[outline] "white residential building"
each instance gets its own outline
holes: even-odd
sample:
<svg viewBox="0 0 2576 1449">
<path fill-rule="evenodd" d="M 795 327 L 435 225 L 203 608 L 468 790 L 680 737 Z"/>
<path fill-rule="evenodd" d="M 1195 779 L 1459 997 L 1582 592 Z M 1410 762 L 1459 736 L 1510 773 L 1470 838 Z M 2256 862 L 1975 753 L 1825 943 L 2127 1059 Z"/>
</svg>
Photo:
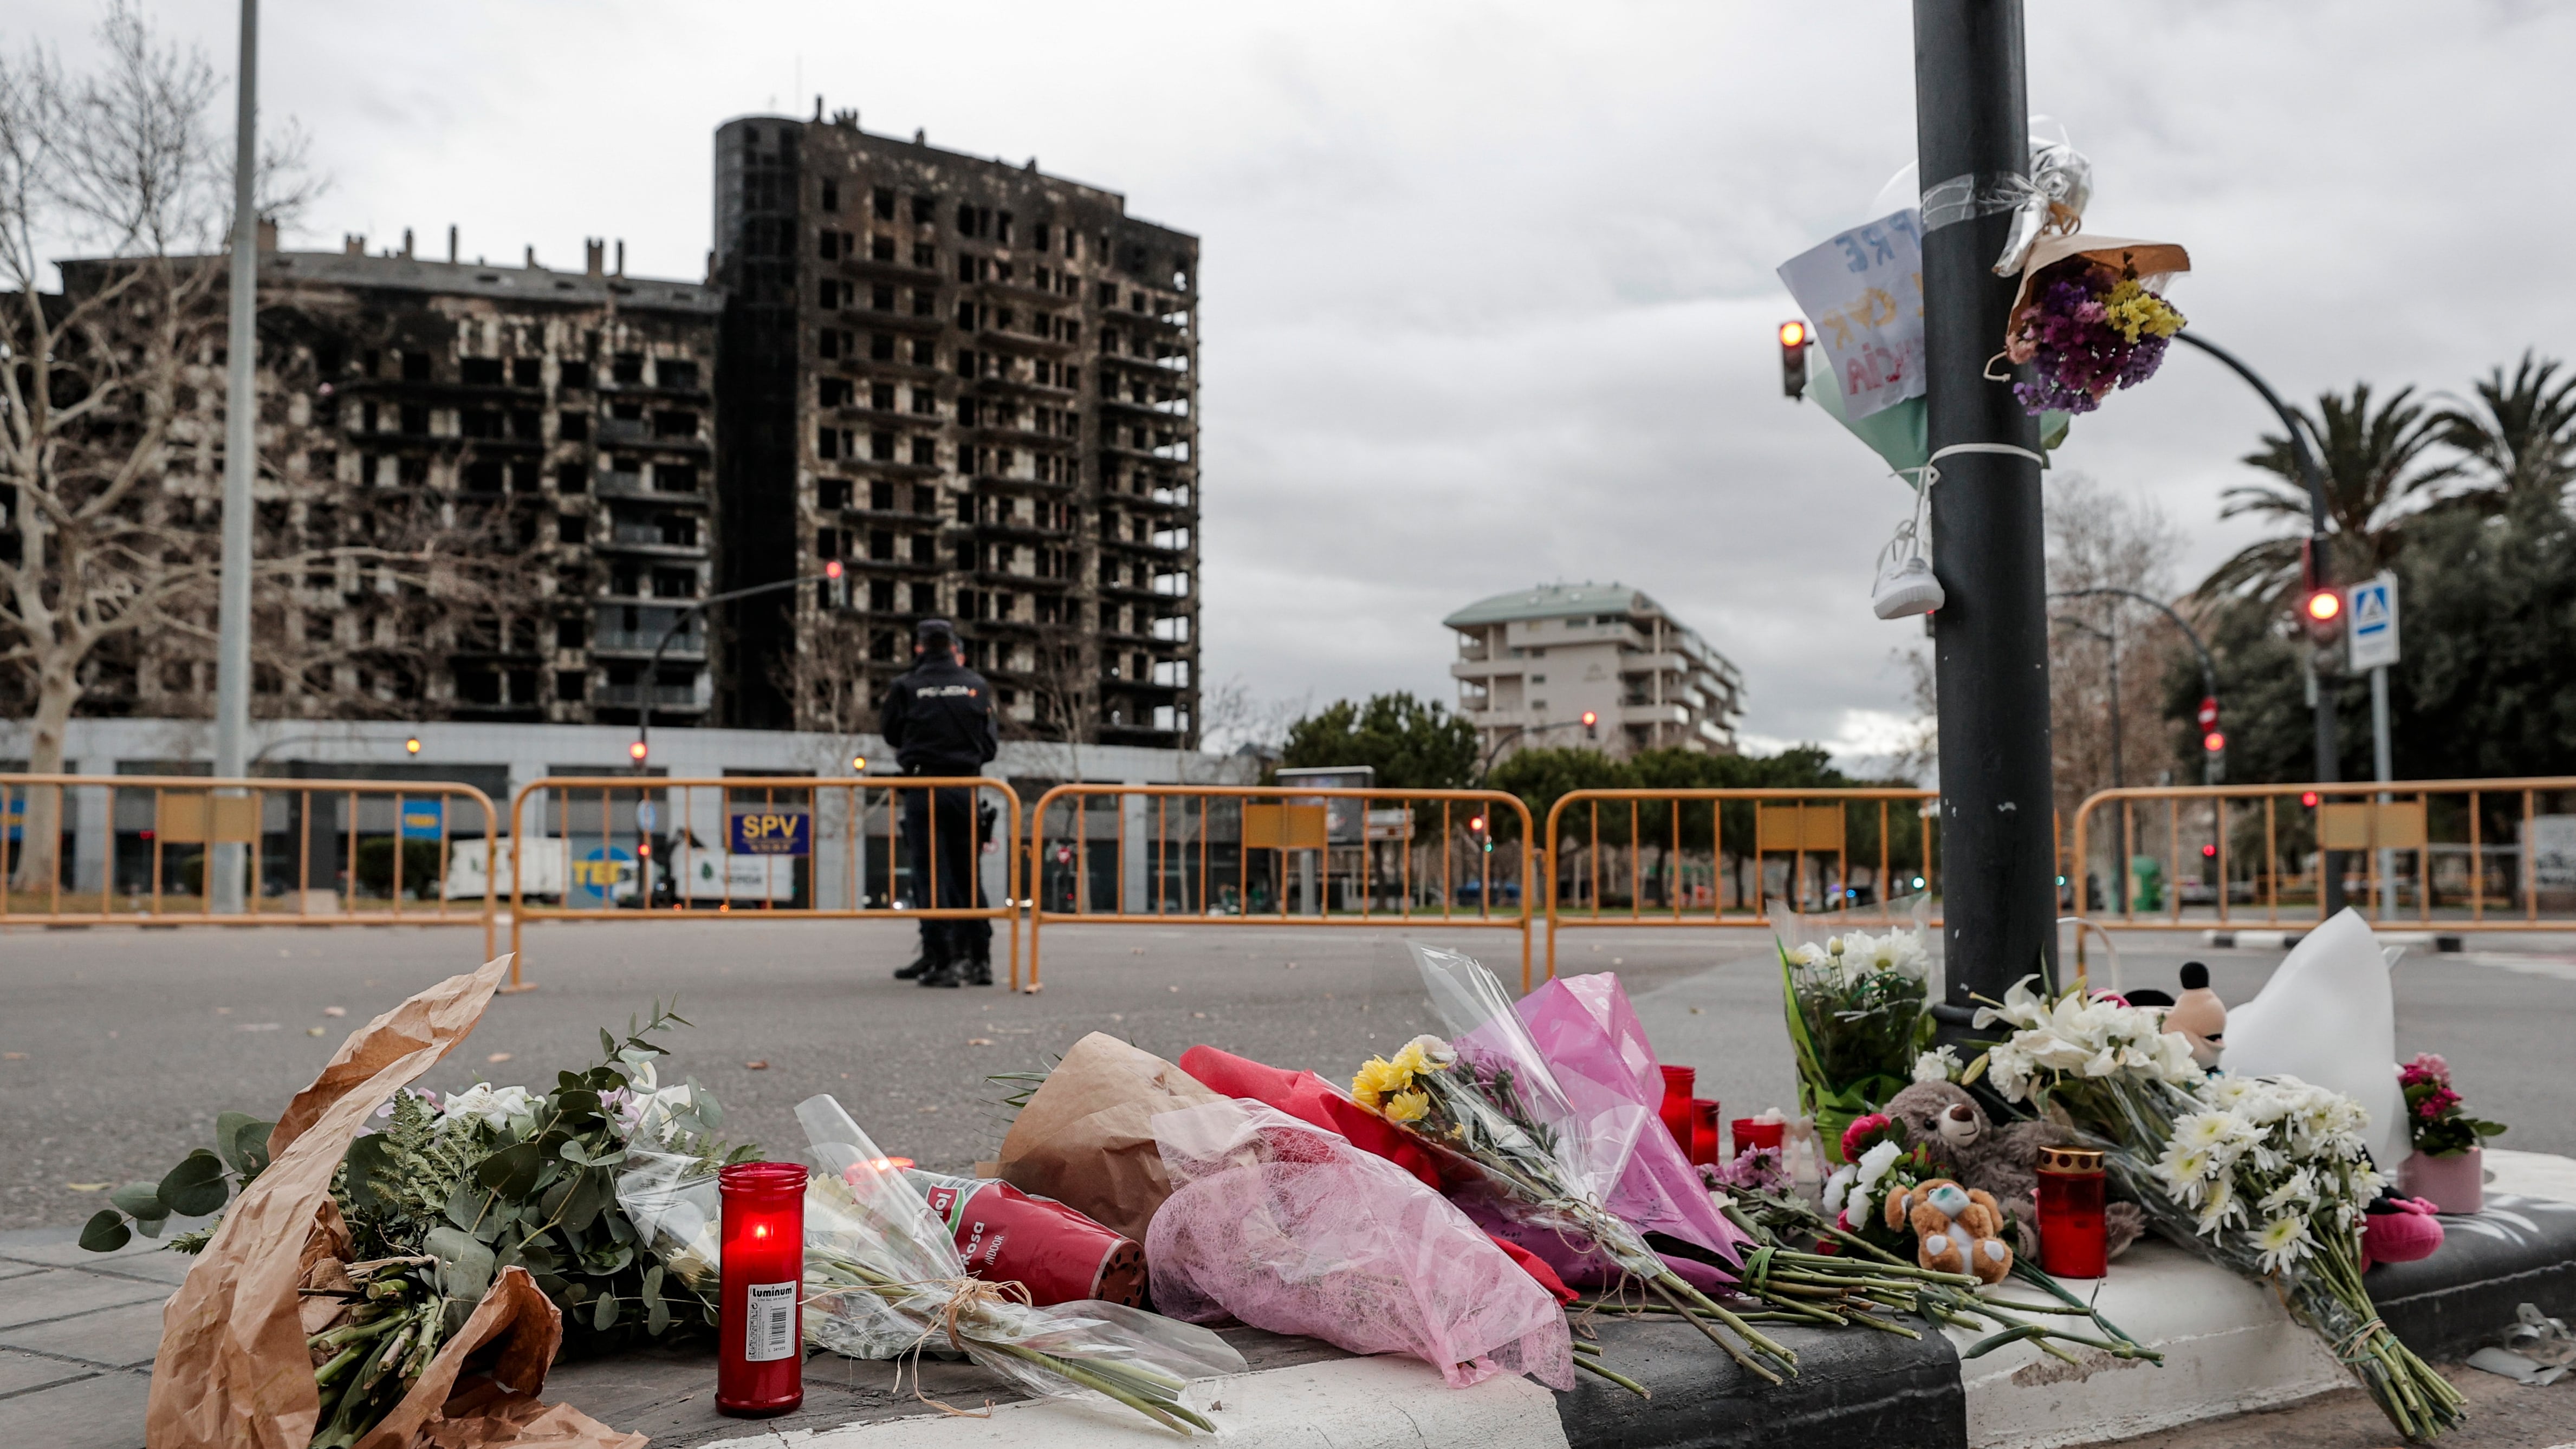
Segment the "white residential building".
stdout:
<svg viewBox="0 0 2576 1449">
<path fill-rule="evenodd" d="M 1615 583 L 1537 586 L 1480 600 L 1443 620 L 1458 636 L 1459 652 L 1450 669 L 1460 688 L 1460 711 L 1480 730 L 1480 750 L 1497 758 L 1527 745 L 1596 748 L 1616 757 L 1663 746 L 1709 753 L 1736 753 L 1735 720 L 1741 709 L 1742 679 L 1733 665 L 1643 592 Z"/>
</svg>

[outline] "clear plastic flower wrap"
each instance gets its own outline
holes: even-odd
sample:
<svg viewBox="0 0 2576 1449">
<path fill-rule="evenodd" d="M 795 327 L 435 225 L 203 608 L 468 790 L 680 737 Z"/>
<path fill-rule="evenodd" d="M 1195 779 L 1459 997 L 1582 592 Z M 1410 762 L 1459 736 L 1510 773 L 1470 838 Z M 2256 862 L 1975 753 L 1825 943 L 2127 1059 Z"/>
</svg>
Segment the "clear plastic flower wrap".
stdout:
<svg viewBox="0 0 2576 1449">
<path fill-rule="evenodd" d="M 1930 1043 L 1929 1003 L 1939 988 L 1926 922 L 1927 898 L 1919 895 L 1901 903 L 1914 922 L 1876 935 L 1857 929 L 1849 915 L 1801 915 L 1774 898 L 1767 911 L 1779 945 L 1788 1031 L 1799 1076 L 1802 1109 L 1816 1124 L 1828 1157 L 1839 1164 L 1842 1131 L 1909 1084 L 1919 1055 Z"/>
<path fill-rule="evenodd" d="M 1174 1316 L 1203 1322 L 1230 1315 L 1256 1328 L 1320 1338 L 1357 1354 L 1404 1352 L 1435 1366 L 1452 1387 L 1466 1387 L 1498 1373 L 1525 1373 L 1558 1390 L 1572 1389 L 1574 1372 L 1568 1327 L 1556 1301 L 1452 1204 L 1402 1168 L 1327 1131 L 1250 1100 L 1224 1100 L 1155 1116 L 1153 1134 L 1176 1189 L 1154 1216 L 1146 1245 L 1155 1303 Z"/>
<path fill-rule="evenodd" d="M 852 1357 L 889 1359 L 926 1349 L 952 1349 L 1036 1395 L 1069 1398 L 1098 1393 L 1185 1434 L 1190 1426 L 1213 1434 L 1215 1426 L 1180 1401 L 1191 1379 L 1245 1372 L 1242 1356 L 1207 1329 L 1105 1301 L 1086 1300 L 1033 1308 L 1012 1293 L 1015 1286 L 970 1278 L 945 1223 L 832 1096 L 819 1094 L 796 1109 L 819 1170 L 809 1183 L 805 1211 L 805 1336 L 808 1342 Z"/>
</svg>

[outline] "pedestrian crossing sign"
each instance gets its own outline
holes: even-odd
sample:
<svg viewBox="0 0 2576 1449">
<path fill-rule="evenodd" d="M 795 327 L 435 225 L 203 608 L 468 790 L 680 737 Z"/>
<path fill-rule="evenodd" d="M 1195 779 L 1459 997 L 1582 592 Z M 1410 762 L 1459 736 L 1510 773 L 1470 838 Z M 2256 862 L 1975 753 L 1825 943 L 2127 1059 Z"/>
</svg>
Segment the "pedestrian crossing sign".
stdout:
<svg viewBox="0 0 2576 1449">
<path fill-rule="evenodd" d="M 2347 634 L 2349 665 L 2354 672 L 2395 665 L 2399 658 L 2399 636 L 2397 582 L 2393 574 L 2383 573 L 2373 579 L 2350 587 L 2347 599 Z"/>
</svg>

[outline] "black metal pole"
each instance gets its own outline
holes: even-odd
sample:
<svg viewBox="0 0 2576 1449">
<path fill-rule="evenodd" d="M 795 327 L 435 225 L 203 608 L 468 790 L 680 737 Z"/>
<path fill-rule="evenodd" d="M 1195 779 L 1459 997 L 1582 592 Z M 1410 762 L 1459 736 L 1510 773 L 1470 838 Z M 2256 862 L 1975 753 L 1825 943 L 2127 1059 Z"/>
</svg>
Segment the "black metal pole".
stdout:
<svg viewBox="0 0 2576 1449">
<path fill-rule="evenodd" d="M 1998 211 L 1927 229 L 1922 236 L 1929 444 L 1941 475 L 1930 489 L 1934 569 L 1948 600 L 1934 618 L 1939 741 L 1947 998 L 1939 1014 L 1953 1034 L 1964 1026 L 1972 995 L 1998 999 L 2012 983 L 2036 971 L 2056 981 L 2056 892 L 2046 607 L 2037 425 L 2004 383 L 1984 379 L 1988 361 L 2002 349 L 2015 279 L 1993 274 L 2012 217 Z M 1979 188 L 2004 175 L 2028 175 L 2028 133 L 2022 10 L 2018 0 L 1917 0 L 1914 6 L 1919 176 L 1926 192 L 1952 178 L 1971 177 Z M 2001 444 L 2029 451 L 2033 458 L 1996 453 L 1940 454 L 1960 444 Z"/>
<path fill-rule="evenodd" d="M 2331 585 L 2328 524 L 2329 512 L 2321 466 L 2307 441 L 2305 424 L 2258 373 L 2229 351 L 2186 329 L 2176 337 L 2221 362 L 2254 388 L 2281 421 L 2311 504 L 2310 555 L 2313 561 L 2312 580 L 2319 586 Z M 2314 780 L 2319 783 L 2336 783 L 2339 776 L 2335 690 L 2329 688 L 2329 677 L 2322 669 L 2323 651 L 2311 647 L 2309 669 L 2316 697 L 2313 715 Z M 2341 872 L 2334 869 L 2331 854 L 2320 851 L 2320 876 L 2328 914 L 2343 908 Z"/>
</svg>

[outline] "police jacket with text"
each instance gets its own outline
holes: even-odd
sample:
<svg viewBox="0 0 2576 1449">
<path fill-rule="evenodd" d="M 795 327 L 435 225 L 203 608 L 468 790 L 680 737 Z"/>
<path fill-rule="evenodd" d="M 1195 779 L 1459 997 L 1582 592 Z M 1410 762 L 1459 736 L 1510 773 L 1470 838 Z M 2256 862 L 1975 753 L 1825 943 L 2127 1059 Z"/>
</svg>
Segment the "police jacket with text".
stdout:
<svg viewBox="0 0 2576 1449">
<path fill-rule="evenodd" d="M 880 714 L 880 731 L 907 773 L 941 776 L 971 776 L 998 754 L 998 740 L 992 706 L 992 689 L 984 678 L 944 653 L 925 654 L 920 663 L 892 683 Z"/>
</svg>

